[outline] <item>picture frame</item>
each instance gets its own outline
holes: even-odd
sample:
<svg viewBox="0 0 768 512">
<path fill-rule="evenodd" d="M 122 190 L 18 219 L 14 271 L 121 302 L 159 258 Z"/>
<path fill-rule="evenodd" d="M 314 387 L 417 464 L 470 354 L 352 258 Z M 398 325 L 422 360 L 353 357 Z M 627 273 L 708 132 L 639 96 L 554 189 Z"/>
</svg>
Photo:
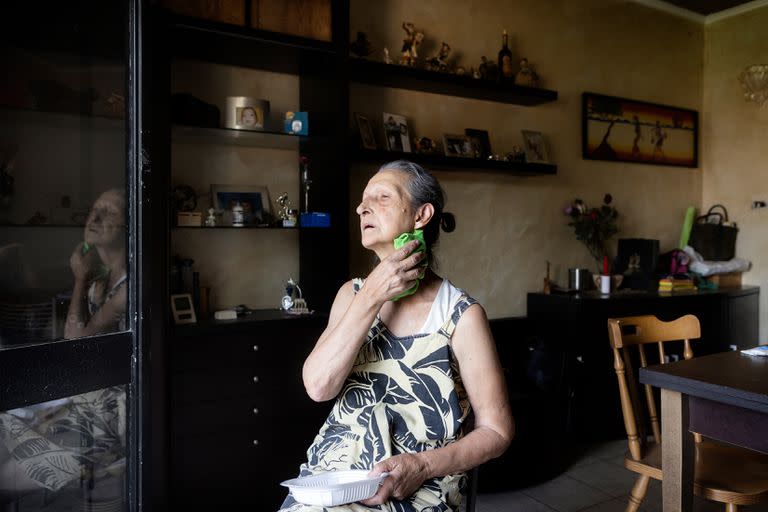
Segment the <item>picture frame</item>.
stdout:
<svg viewBox="0 0 768 512">
<path fill-rule="evenodd" d="M 360 138 L 361 146 L 366 149 L 377 150 L 378 146 L 374 136 L 373 125 L 368 117 L 358 113 L 355 113 L 355 118 Z"/>
<path fill-rule="evenodd" d="M 697 111 L 688 109 L 630 99 L 585 92 L 582 96 L 582 159 L 697 168 L 698 164 L 699 115 Z"/>
<path fill-rule="evenodd" d="M 407 118 L 401 115 L 383 112 L 382 116 L 385 142 L 387 151 L 411 153 L 410 132 L 407 121 Z"/>
<path fill-rule="evenodd" d="M 523 138 L 525 155 L 527 163 L 549 163 L 548 151 L 541 132 L 529 130 L 521 130 Z"/>
<path fill-rule="evenodd" d="M 259 185 L 241 185 L 211 184 L 211 206 L 217 211 L 223 212 L 223 220 L 225 225 L 232 225 L 232 207 L 238 200 L 244 209 L 244 225 L 267 225 L 271 216 L 271 203 L 267 187 Z"/>
<path fill-rule="evenodd" d="M 266 100 L 242 96 L 232 96 L 226 98 L 225 120 L 226 119 L 225 127 L 232 129 L 258 131 L 263 131 L 267 129 L 270 109 L 270 102 Z"/>
<path fill-rule="evenodd" d="M 192 296 L 188 293 L 181 294 L 174 294 L 170 295 L 170 303 L 175 325 L 189 324 L 197 322 Z"/>
<path fill-rule="evenodd" d="M 485 160 L 492 154 L 488 130 L 466 128 L 464 131 L 471 141 L 473 150 L 476 154 L 475 156 Z"/>
<path fill-rule="evenodd" d="M 474 154 L 470 137 L 462 134 L 443 134 L 443 149 L 445 157 L 474 158 Z"/>
</svg>

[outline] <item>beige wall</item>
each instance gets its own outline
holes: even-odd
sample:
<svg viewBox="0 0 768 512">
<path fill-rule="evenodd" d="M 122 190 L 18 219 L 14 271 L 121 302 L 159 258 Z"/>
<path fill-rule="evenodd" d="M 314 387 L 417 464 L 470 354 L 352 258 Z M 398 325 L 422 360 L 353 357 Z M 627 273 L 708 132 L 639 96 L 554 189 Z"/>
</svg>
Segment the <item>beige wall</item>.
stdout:
<svg viewBox="0 0 768 512">
<path fill-rule="evenodd" d="M 201 285 L 211 287 L 211 307 L 218 309 L 244 304 L 252 308 L 277 308 L 284 293 L 284 284 L 289 277 L 299 279 L 298 230 L 252 229 L 200 230 L 178 229 L 173 231 L 171 239 L 171 253 L 195 260 L 195 270 L 200 272 Z M 199 196 L 198 211 L 208 211 L 210 184 L 247 185 L 261 185 L 268 187 L 273 213 L 277 196 L 285 191 L 297 206 L 299 190 L 297 148 L 279 149 L 230 145 L 214 138 L 175 138 L 172 147 L 172 181 L 174 185 L 182 183 L 192 186 Z M 297 76 L 188 61 L 176 61 L 173 66 L 172 91 L 189 93 L 220 108 L 223 124 L 226 96 L 246 96 L 269 99 L 272 123 L 279 123 L 286 110 L 297 110 L 299 89 Z"/>
<path fill-rule="evenodd" d="M 457 214 L 457 231 L 443 235 L 439 252 L 441 273 L 482 301 L 491 318 L 526 314 L 526 292 L 540 289 L 547 259 L 552 262 L 555 281 L 566 285 L 568 267 L 592 265 L 586 248 L 575 239 L 561 210 L 576 196 L 596 205 L 610 191 L 621 216 L 619 237 L 660 238 L 662 251 L 676 246 L 686 206 L 700 204 L 702 181 L 700 169 L 586 161 L 581 158 L 581 92 L 589 91 L 701 110 L 704 27 L 633 3 L 605 0 L 523 0 L 505 3 L 498 0 L 451 1 L 437 0 L 372 2 L 352 0 L 351 31 L 364 30 L 377 48 L 387 45 L 396 58 L 403 36 L 401 21 L 412 21 L 427 34 L 420 56 L 430 57 L 442 40 L 452 45 L 460 66 L 478 66 L 481 54 L 496 59 L 502 29 L 508 29 L 513 54 L 528 57 L 543 78 L 543 86 L 560 92 L 556 102 L 533 108 L 361 85 L 352 85 L 350 109 L 380 121 L 382 111 L 407 115 L 415 135 L 439 138 L 442 133 L 463 133 L 464 127 L 489 130 L 493 151 L 503 153 L 521 142 L 521 128 L 543 131 L 552 161 L 558 164 L 557 176 L 524 178 L 477 171 L 435 173 L 448 193 L 447 210 Z M 351 223 L 351 274 L 364 275 L 371 258 L 359 248 L 359 233 L 354 214 Z M 359 165 L 352 168 L 351 199 L 354 206 L 374 166 Z"/>
<path fill-rule="evenodd" d="M 752 261 L 753 269 L 742 277 L 746 284 L 761 285 L 760 341 L 768 343 L 768 291 L 764 288 L 768 280 L 768 209 L 753 210 L 749 207 L 754 199 L 768 201 L 768 104 L 760 108 L 756 103 L 744 101 L 737 76 L 747 65 L 768 63 L 768 38 L 764 32 L 768 22 L 768 6 L 747 13 L 708 25 L 705 34 L 705 61 L 703 111 L 703 138 L 704 158 L 703 205 L 707 206 L 716 203 L 724 204 L 741 229 L 737 239 L 737 255 Z"/>
</svg>

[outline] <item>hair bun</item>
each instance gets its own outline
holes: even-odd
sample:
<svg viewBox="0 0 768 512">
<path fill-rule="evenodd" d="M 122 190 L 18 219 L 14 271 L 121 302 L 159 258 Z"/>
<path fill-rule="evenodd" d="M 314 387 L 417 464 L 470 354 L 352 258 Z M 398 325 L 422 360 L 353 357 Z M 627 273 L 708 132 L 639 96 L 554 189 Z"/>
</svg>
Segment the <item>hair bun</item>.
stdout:
<svg viewBox="0 0 768 512">
<path fill-rule="evenodd" d="M 455 217 L 452 213 L 448 212 L 443 212 L 440 221 L 440 225 L 443 231 L 447 232 L 451 232 L 455 230 L 456 224 Z"/>
</svg>

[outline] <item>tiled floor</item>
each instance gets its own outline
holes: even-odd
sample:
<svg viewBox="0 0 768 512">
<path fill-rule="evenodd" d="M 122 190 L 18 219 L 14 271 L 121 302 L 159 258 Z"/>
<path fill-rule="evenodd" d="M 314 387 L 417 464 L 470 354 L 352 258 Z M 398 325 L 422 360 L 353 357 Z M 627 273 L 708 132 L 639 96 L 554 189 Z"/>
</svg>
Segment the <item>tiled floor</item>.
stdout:
<svg viewBox="0 0 768 512">
<path fill-rule="evenodd" d="M 629 493 L 636 479 L 636 474 L 623 467 L 623 459 L 627 446 L 626 441 L 621 440 L 585 447 L 583 453 L 567 471 L 554 479 L 534 486 L 506 492 L 479 494 L 475 512 L 624 512 Z M 661 483 L 651 479 L 648 493 L 640 509 L 641 512 L 662 512 Z M 724 505 L 695 497 L 694 508 L 695 512 L 724 512 Z M 768 505 L 738 508 L 740 512 L 768 512 Z"/>
</svg>

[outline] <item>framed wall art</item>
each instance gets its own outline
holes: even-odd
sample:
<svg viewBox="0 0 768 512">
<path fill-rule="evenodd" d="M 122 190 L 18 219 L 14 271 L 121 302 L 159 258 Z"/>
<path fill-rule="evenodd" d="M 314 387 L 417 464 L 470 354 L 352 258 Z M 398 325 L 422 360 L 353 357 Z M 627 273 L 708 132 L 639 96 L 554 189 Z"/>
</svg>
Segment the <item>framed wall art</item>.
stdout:
<svg viewBox="0 0 768 512">
<path fill-rule="evenodd" d="M 589 93 L 583 93 L 582 98 L 582 154 L 585 159 L 698 168 L 698 138 L 699 124 L 697 111 L 628 99 Z"/>
</svg>

